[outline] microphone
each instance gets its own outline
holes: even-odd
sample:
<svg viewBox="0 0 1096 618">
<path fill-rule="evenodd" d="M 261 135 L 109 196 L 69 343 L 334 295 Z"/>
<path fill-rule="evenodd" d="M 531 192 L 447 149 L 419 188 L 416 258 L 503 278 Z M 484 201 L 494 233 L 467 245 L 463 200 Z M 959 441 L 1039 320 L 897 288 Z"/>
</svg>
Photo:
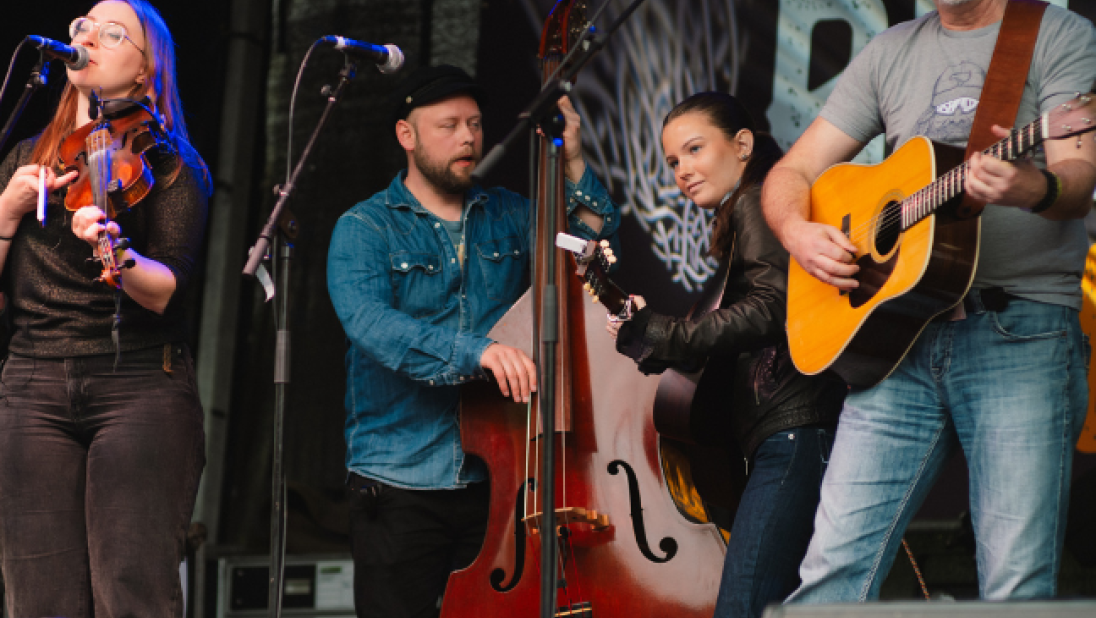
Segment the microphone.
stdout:
<svg viewBox="0 0 1096 618">
<path fill-rule="evenodd" d="M 332 45 L 337 49 L 346 53 L 373 61 L 378 65 L 378 69 L 383 73 L 389 74 L 398 71 L 404 63 L 404 56 L 401 50 L 396 46 L 391 44 L 383 46 L 379 46 L 339 36 L 323 36 L 318 42 Z"/>
<path fill-rule="evenodd" d="M 71 70 L 82 70 L 89 64 L 89 51 L 82 45 L 70 45 L 44 37 L 29 35 L 26 40 L 37 47 L 48 56 L 64 61 Z"/>
</svg>

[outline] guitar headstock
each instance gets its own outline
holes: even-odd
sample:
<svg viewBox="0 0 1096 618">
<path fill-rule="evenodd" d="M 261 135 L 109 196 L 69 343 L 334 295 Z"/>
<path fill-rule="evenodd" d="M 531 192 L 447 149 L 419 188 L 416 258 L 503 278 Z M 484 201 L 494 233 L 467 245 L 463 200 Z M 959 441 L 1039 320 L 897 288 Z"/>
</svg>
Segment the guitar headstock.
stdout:
<svg viewBox="0 0 1096 618">
<path fill-rule="evenodd" d="M 607 240 L 589 241 L 560 232 L 556 237 L 556 246 L 571 252 L 577 262 L 576 274 L 584 283 L 583 287 L 592 298 L 593 302 L 599 302 L 615 315 L 620 315 L 627 312 L 629 305 L 629 297 L 608 277 L 608 271 L 617 260 Z"/>
<path fill-rule="evenodd" d="M 1048 112 L 1044 118 L 1043 132 L 1045 139 L 1061 139 L 1082 134 L 1096 129 L 1096 94 L 1086 93 L 1056 107 Z"/>
</svg>

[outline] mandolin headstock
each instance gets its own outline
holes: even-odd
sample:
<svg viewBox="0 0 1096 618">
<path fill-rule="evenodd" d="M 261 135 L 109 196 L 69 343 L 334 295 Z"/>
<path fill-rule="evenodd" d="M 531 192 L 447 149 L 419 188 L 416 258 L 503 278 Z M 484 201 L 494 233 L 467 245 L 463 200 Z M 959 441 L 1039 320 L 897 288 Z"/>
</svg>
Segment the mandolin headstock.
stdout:
<svg viewBox="0 0 1096 618">
<path fill-rule="evenodd" d="M 607 241 L 589 241 L 560 232 L 556 237 L 556 246 L 571 252 L 576 260 L 576 274 L 584 283 L 583 288 L 592 298 L 593 302 L 598 302 L 605 306 L 609 312 L 623 318 L 630 310 L 629 296 L 608 276 L 608 270 L 618 261 Z"/>
</svg>

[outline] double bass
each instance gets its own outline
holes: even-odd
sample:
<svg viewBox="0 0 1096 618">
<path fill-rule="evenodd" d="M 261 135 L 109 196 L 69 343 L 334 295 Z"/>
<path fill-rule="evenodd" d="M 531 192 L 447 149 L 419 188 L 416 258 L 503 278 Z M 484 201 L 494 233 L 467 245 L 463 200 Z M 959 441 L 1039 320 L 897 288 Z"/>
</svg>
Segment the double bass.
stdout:
<svg viewBox="0 0 1096 618">
<path fill-rule="evenodd" d="M 559 587 L 553 615 L 559 617 L 710 617 L 714 610 L 725 552 L 724 538 L 714 524 L 686 520 L 675 505 L 663 475 L 658 438 L 651 414 L 659 379 L 639 374 L 631 360 L 619 355 L 604 326 L 604 311 L 588 303 L 562 252 L 553 245 L 557 229 L 547 229 L 545 208 L 538 208 L 533 285 L 488 335 L 496 341 L 531 351 L 534 319 L 545 325 L 533 301 L 549 283 L 544 267 L 546 252 L 555 251 L 557 267 L 551 277 L 558 292 L 558 339 L 554 363 L 540 371 L 554 371 L 555 431 L 548 436 L 539 430 L 541 393 L 536 393 L 529 404 L 517 404 L 500 396 L 494 384 L 483 383 L 463 387 L 460 424 L 463 450 L 484 460 L 489 471 L 490 505 L 485 541 L 474 563 L 450 576 L 441 607 L 441 618 L 540 615 L 542 574 L 540 565 L 542 535 L 550 535 L 557 551 L 553 576 Z M 559 0 L 548 19 L 540 42 L 544 74 L 551 74 L 586 23 L 581 0 Z M 547 139 L 541 139 L 537 205 L 546 204 L 549 190 L 557 193 L 555 220 L 565 227 L 566 218 L 562 165 L 549 177 Z M 554 526 L 546 531 L 538 498 L 540 461 L 549 448 L 554 456 Z"/>
</svg>

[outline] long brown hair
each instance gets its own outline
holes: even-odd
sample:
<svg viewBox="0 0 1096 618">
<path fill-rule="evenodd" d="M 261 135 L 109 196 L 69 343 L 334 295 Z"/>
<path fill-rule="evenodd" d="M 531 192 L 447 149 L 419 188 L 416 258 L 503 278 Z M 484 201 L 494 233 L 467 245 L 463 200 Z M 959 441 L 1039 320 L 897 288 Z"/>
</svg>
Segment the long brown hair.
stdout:
<svg viewBox="0 0 1096 618">
<path fill-rule="evenodd" d="M 741 130 L 749 130 L 754 136 L 754 145 L 738 185 L 729 198 L 718 207 L 710 241 L 710 255 L 720 259 L 725 258 L 733 243 L 733 232 L 731 220 L 735 205 L 743 193 L 762 182 L 769 171 L 784 154 L 771 135 L 756 130 L 753 118 L 742 104 L 730 94 L 710 91 L 695 94 L 683 100 L 668 113 L 663 122 L 663 131 L 672 120 L 690 113 L 702 113 L 712 125 L 722 131 L 728 140 L 733 141 Z"/>
<path fill-rule="evenodd" d="M 200 156 L 190 144 L 176 82 L 174 43 L 172 36 L 159 12 L 145 0 L 117 0 L 128 4 L 136 15 L 141 25 L 145 40 L 144 52 L 146 80 L 145 84 L 136 84 L 129 96 L 136 97 L 142 90 L 146 90 L 163 122 L 163 127 L 173 145 L 186 164 L 200 171 L 200 179 L 208 192 L 210 188 L 209 173 Z M 40 136 L 31 155 L 31 162 L 41 165 L 55 166 L 58 162 L 60 146 L 64 139 L 75 130 L 79 91 L 69 82 L 63 90 L 57 109 L 52 119 Z"/>
</svg>

